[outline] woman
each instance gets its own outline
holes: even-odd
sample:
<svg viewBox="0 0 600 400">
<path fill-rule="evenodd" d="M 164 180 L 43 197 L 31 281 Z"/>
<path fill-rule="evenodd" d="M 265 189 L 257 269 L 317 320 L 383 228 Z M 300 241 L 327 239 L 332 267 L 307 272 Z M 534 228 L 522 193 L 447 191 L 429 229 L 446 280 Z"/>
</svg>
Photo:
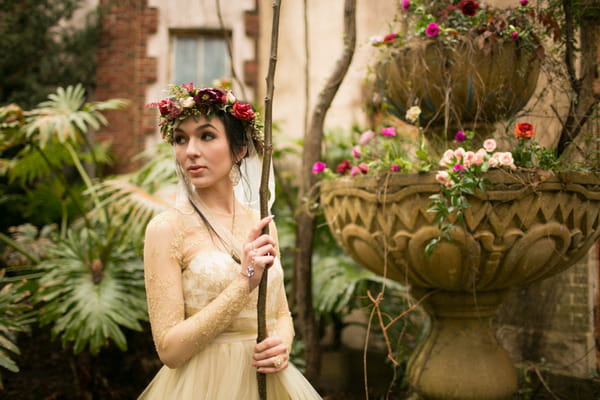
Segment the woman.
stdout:
<svg viewBox="0 0 600 400">
<path fill-rule="evenodd" d="M 256 183 L 236 192 L 234 188 L 240 180 L 247 184 L 253 173 L 260 173 L 256 148 L 260 148 L 262 135 L 255 114 L 249 105 L 237 101 L 229 90 L 214 88 L 197 89 L 191 84 L 169 87 L 170 97 L 152 105 L 159 107 L 161 131 L 164 139 L 173 145 L 180 182 L 175 207 L 156 216 L 147 226 L 144 250 L 144 262 L 148 307 L 153 336 L 159 357 L 164 365 L 139 399 L 216 399 L 258 399 L 256 371 L 267 374 L 267 395 L 270 400 L 293 399 L 321 399 L 319 395 L 289 361 L 293 329 L 283 284 L 283 273 L 279 260 L 275 229 L 272 216 L 260 220 L 257 212 L 247 205 L 256 200 Z M 267 310 L 268 337 L 256 345 L 257 328 L 256 315 L 257 288 L 265 268 L 269 267 Z M 268 223 L 272 235 L 260 234 Z"/>
</svg>

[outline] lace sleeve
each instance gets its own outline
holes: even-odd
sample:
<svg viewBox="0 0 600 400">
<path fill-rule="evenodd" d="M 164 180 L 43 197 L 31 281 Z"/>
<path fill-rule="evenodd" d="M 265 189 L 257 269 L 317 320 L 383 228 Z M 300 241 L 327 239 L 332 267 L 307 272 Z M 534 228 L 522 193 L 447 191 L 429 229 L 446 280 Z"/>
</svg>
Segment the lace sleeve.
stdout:
<svg viewBox="0 0 600 400">
<path fill-rule="evenodd" d="M 144 250 L 144 266 L 148 308 L 153 337 L 158 354 L 162 362 L 171 368 L 176 368 L 206 346 L 210 341 L 231 324 L 249 299 L 249 288 L 247 280 L 241 276 L 233 281 L 206 307 L 185 320 L 181 262 L 181 245 L 184 233 L 180 230 L 182 225 L 165 213 L 154 218 L 149 224 L 146 231 Z"/>
</svg>

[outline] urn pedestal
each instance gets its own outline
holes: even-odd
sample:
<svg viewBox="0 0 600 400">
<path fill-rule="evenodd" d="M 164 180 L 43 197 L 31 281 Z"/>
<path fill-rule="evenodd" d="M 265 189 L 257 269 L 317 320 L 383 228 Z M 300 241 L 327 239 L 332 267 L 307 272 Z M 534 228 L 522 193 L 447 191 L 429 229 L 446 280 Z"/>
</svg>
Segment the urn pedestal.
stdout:
<svg viewBox="0 0 600 400">
<path fill-rule="evenodd" d="M 427 212 L 431 194 L 438 193 L 440 188 L 433 174 L 397 174 L 340 178 L 322 183 L 321 200 L 327 222 L 338 243 L 361 265 L 377 273 L 410 286 L 413 297 L 421 302 L 433 321 L 426 338 L 412 356 L 407 370 L 410 386 L 425 399 L 488 400 L 509 399 L 517 388 L 516 370 L 507 353 L 496 340 L 491 320 L 510 287 L 532 283 L 563 271 L 581 258 L 600 235 L 600 178 L 585 175 L 569 174 L 548 177 L 542 183 L 536 175 L 495 170 L 486 174 L 491 183 L 486 192 L 471 196 L 462 224 L 456 223 L 451 240 L 438 243 L 430 257 L 425 256 L 425 245 L 439 233 L 432 213 Z"/>
</svg>

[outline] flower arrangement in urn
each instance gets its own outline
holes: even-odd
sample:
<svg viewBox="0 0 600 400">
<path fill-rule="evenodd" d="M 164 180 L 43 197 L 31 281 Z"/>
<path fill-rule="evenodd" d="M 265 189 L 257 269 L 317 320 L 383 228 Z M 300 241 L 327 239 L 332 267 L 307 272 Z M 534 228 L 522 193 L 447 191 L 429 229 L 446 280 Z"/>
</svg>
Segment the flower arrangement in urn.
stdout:
<svg viewBox="0 0 600 400">
<path fill-rule="evenodd" d="M 552 32 L 556 40 L 560 34 L 559 28 L 549 14 L 530 5 L 528 0 L 521 0 L 512 8 L 501 9 L 473 0 L 453 0 L 437 1 L 401 0 L 398 22 L 404 31 L 393 32 L 381 37 L 377 36 L 371 38 L 371 43 L 375 46 L 390 49 L 401 47 L 413 38 L 425 38 L 450 42 L 457 40 L 458 36 L 468 34 L 475 38 L 477 45 L 481 48 L 488 46 L 495 40 L 508 39 L 530 47 L 541 50 L 539 38 L 547 32 Z"/>
</svg>

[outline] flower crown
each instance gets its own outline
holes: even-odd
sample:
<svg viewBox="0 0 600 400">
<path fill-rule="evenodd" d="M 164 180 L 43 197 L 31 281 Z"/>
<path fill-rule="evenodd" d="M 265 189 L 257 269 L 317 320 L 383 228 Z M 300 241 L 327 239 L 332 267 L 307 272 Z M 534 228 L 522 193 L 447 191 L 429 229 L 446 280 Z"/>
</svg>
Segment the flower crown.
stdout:
<svg viewBox="0 0 600 400">
<path fill-rule="evenodd" d="M 256 150 L 261 154 L 263 146 L 264 138 L 261 124 L 258 119 L 258 113 L 254 112 L 250 104 L 239 102 L 229 88 L 195 88 L 191 81 L 189 84 L 175 85 L 169 85 L 168 90 L 169 96 L 159 102 L 148 103 L 145 107 L 158 107 L 160 114 L 158 123 L 163 139 L 170 143 L 174 141 L 173 132 L 176 124 L 192 116 L 206 115 L 210 119 L 218 110 L 229 114 L 242 122 L 249 137 L 253 140 Z"/>
</svg>

